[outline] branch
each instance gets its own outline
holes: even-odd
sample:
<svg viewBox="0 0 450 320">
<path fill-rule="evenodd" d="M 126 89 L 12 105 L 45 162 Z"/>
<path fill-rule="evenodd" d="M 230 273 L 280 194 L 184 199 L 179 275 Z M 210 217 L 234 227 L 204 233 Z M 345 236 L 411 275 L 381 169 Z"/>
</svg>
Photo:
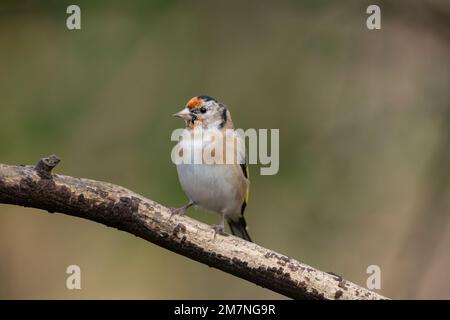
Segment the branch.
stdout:
<svg viewBox="0 0 450 320">
<path fill-rule="evenodd" d="M 42 160 L 35 166 L 15 166 L 0 164 L 0 203 L 17 205 L 42 209 L 52 213 L 57 212 L 90 220 L 127 232 L 189 258 L 231 274 L 294 299 L 386 299 L 386 298 L 348 281 L 339 276 L 323 272 L 286 256 L 230 235 L 214 235 L 213 228 L 186 216 L 175 216 L 170 219 L 170 209 L 122 187 L 108 183 L 50 173 L 59 161 L 58 157 L 52 156 Z"/>
</svg>

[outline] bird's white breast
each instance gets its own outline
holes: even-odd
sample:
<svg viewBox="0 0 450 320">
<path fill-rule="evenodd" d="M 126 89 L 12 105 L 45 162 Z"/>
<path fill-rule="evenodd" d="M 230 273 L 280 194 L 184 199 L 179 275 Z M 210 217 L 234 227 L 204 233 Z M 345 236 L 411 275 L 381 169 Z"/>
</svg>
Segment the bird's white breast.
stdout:
<svg viewBox="0 0 450 320">
<path fill-rule="evenodd" d="M 239 166 L 235 164 L 177 164 L 177 170 L 180 183 L 187 196 L 194 202 L 205 209 L 230 215 L 236 215 L 240 214 L 240 209 L 242 205 L 245 194 L 241 195 L 237 186 L 240 182 L 235 179 L 241 179 Z M 205 146 L 211 142 L 198 139 L 191 140 L 181 140 L 178 146 L 184 150 L 191 148 L 193 153 L 202 152 Z"/>
</svg>

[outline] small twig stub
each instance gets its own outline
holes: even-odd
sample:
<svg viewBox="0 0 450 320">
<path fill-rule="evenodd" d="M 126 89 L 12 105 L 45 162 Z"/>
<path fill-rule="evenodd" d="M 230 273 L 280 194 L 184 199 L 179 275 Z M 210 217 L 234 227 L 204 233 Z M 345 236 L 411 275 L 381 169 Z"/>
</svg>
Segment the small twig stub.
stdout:
<svg viewBox="0 0 450 320">
<path fill-rule="evenodd" d="M 47 179 L 51 178 L 51 172 L 54 167 L 60 162 L 60 158 L 55 155 L 50 155 L 49 157 L 40 159 L 36 165 L 35 168 L 36 172 L 37 171 L 41 178 L 45 178 Z"/>
</svg>

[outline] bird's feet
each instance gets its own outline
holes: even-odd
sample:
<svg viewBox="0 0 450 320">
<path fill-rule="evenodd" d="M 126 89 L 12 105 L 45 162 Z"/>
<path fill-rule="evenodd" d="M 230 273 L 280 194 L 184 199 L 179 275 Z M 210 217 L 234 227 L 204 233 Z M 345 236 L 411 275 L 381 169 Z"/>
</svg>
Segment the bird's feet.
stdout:
<svg viewBox="0 0 450 320">
<path fill-rule="evenodd" d="M 175 215 L 177 215 L 182 216 L 186 214 L 187 208 L 186 206 L 182 206 L 184 207 L 176 208 L 170 208 L 171 214 L 169 219 L 170 219 Z"/>
<path fill-rule="evenodd" d="M 186 214 L 188 208 L 196 204 L 192 201 L 191 200 L 188 204 L 179 208 L 170 208 L 171 214 L 169 220 L 174 216 L 172 215 L 177 215 L 182 216 Z"/>
<path fill-rule="evenodd" d="M 213 225 L 211 226 L 214 231 L 214 239 L 215 239 L 217 234 L 223 235 L 227 235 L 224 231 L 224 224 L 216 224 L 218 225 Z"/>
</svg>

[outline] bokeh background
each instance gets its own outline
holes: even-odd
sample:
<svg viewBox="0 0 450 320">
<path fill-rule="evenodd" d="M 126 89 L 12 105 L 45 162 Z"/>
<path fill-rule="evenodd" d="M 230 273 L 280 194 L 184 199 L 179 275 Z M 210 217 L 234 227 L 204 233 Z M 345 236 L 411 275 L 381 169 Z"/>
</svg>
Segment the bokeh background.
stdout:
<svg viewBox="0 0 450 320">
<path fill-rule="evenodd" d="M 372 1 L 83 1 L 9 1 L 0 3 L 0 163 L 33 164 L 41 157 L 55 153 L 63 159 L 56 172 L 112 182 L 129 188 L 167 206 L 180 206 L 187 201 L 178 183 L 175 167 L 170 160 L 172 130 L 183 125 L 171 116 L 193 96 L 207 93 L 229 106 L 237 128 L 280 128 L 280 170 L 276 176 L 260 176 L 258 165 L 252 166 L 250 203 L 246 213 L 253 239 L 260 244 L 324 270 L 336 273 L 363 286 L 367 282 L 366 268 L 374 263 L 382 269 L 381 293 L 392 298 L 450 299 L 450 53 L 450 5 L 448 1 L 375 1 L 382 9 L 382 30 L 370 32 L 366 27 L 366 8 Z M 284 298 L 279 295 L 232 276 L 177 255 L 128 234 L 79 218 L 0 204 L 0 298 L 125 299 Z M 66 6 L 75 3 L 81 7 L 82 30 L 70 32 L 66 27 Z M 67 265 L 78 264 L 82 272 L 82 289 L 70 291 L 65 286 Z M 217 222 L 218 216 L 192 209 L 191 217 L 210 223 Z"/>
</svg>

